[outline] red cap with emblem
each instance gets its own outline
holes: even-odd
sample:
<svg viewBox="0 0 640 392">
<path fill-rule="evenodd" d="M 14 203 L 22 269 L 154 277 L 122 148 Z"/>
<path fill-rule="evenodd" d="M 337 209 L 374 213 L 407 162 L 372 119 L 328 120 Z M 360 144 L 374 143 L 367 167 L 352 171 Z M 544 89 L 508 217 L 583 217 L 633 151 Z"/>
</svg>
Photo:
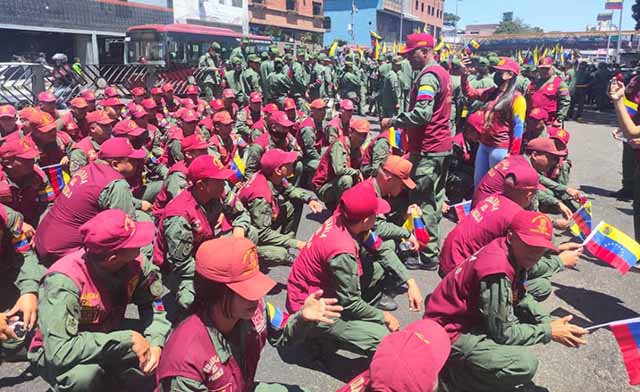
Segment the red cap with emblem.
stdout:
<svg viewBox="0 0 640 392">
<path fill-rule="evenodd" d="M 15 157 L 25 159 L 33 159 L 38 158 L 40 154 L 37 148 L 31 143 L 27 139 L 21 138 L 7 138 L 5 142 L 0 147 L 0 159 L 6 159 Z"/>
<path fill-rule="evenodd" d="M 88 107 L 88 103 L 84 98 L 80 97 L 75 97 L 77 98 L 73 98 L 70 102 L 70 104 L 73 108 L 80 109 L 86 108 Z"/>
<path fill-rule="evenodd" d="M 0 106 L 0 118 L 15 118 L 16 116 L 16 110 L 14 106 L 9 104 L 5 105 Z"/>
<path fill-rule="evenodd" d="M 412 52 L 416 49 L 423 48 L 434 48 L 434 39 L 432 35 L 424 33 L 418 33 L 416 34 L 408 34 L 406 42 L 407 42 L 405 47 L 400 49 L 398 52 L 399 55 L 406 55 Z"/>
<path fill-rule="evenodd" d="M 533 108 L 530 112 L 528 116 L 530 118 L 534 120 L 540 121 L 541 120 L 546 121 L 548 118 L 548 112 L 545 110 L 541 108 Z"/>
<path fill-rule="evenodd" d="M 162 88 L 158 87 L 153 87 L 151 90 L 151 94 L 154 95 L 161 95 L 163 93 Z"/>
<path fill-rule="evenodd" d="M 146 93 L 146 89 L 143 87 L 134 87 L 131 91 L 132 95 L 135 96 L 144 96 Z"/>
<path fill-rule="evenodd" d="M 234 89 L 228 88 L 223 90 L 223 98 L 227 98 L 232 99 L 230 98 L 235 98 L 236 93 Z"/>
<path fill-rule="evenodd" d="M 570 136 L 569 132 L 564 129 L 560 128 L 550 127 L 548 129 L 549 137 L 556 140 L 560 141 L 565 147 L 568 146 L 569 140 L 570 140 Z"/>
<path fill-rule="evenodd" d="M 229 112 L 225 111 L 218 111 L 213 117 L 213 122 L 215 123 L 219 123 L 228 125 L 233 123 L 233 120 Z"/>
<path fill-rule="evenodd" d="M 87 114 L 86 119 L 86 120 L 88 124 L 97 123 L 102 125 L 106 125 L 111 124 L 115 122 L 105 111 L 101 110 L 97 110 Z"/>
<path fill-rule="evenodd" d="M 141 118 L 147 115 L 148 114 L 142 105 L 135 105 L 132 111 L 131 112 L 131 116 L 137 119 Z"/>
<path fill-rule="evenodd" d="M 310 107 L 312 109 L 321 109 L 326 108 L 326 102 L 323 100 L 325 99 L 316 99 L 311 102 Z"/>
<path fill-rule="evenodd" d="M 282 111 L 276 111 L 272 113 L 271 118 L 271 122 L 279 125 L 283 127 L 290 127 L 294 125 L 294 123 L 288 119 L 287 114 Z"/>
<path fill-rule="evenodd" d="M 188 179 L 192 184 L 199 180 L 211 179 L 220 180 L 226 180 L 234 173 L 231 169 L 226 169 L 217 157 L 207 155 L 203 155 L 194 159 L 189 166 L 187 175 Z"/>
<path fill-rule="evenodd" d="M 210 105 L 211 109 L 216 111 L 218 110 L 222 110 L 224 107 L 224 101 L 221 99 L 215 99 L 210 102 Z"/>
<path fill-rule="evenodd" d="M 199 94 L 199 90 L 198 86 L 194 85 L 189 85 L 186 90 L 186 94 L 189 95 L 197 95 Z"/>
<path fill-rule="evenodd" d="M 253 103 L 261 103 L 263 102 L 262 97 L 262 95 L 258 92 L 252 92 L 250 95 L 250 102 Z"/>
<path fill-rule="evenodd" d="M 48 91 L 44 91 L 38 94 L 38 102 L 45 103 L 53 103 L 57 101 L 56 96 L 52 93 Z"/>
<path fill-rule="evenodd" d="M 152 110 L 157 108 L 157 105 L 155 101 L 151 98 L 145 98 L 141 103 L 142 107 L 146 110 Z"/>
<path fill-rule="evenodd" d="M 128 139 L 121 137 L 114 137 L 104 142 L 101 146 L 98 155 L 100 159 L 116 159 L 121 158 L 142 159 L 146 157 L 145 151 L 141 149 L 135 150 Z"/>
<path fill-rule="evenodd" d="M 531 211 L 525 210 L 516 214 L 511 223 L 510 231 L 516 235 L 526 244 L 533 247 L 540 247 L 549 249 L 557 252 L 558 248 L 552 243 L 553 231 L 553 226 L 550 218 L 544 214 L 536 211 Z"/>
<path fill-rule="evenodd" d="M 553 139 L 544 137 L 538 137 L 528 142 L 526 149 L 528 151 L 535 151 L 542 152 L 553 155 L 558 156 L 562 156 L 566 155 L 566 146 L 559 146 L 559 142 Z"/>
<path fill-rule="evenodd" d="M 117 89 L 113 86 L 107 86 L 104 90 L 104 94 L 106 97 L 111 98 L 118 97 L 119 94 L 118 93 Z"/>
<path fill-rule="evenodd" d="M 167 92 L 172 92 L 174 91 L 174 87 L 173 84 L 169 83 L 166 83 L 162 86 L 162 90 L 165 94 Z"/>
<path fill-rule="evenodd" d="M 263 155 L 260 160 L 260 164 L 261 170 L 265 175 L 269 176 L 278 168 L 282 166 L 290 163 L 294 163 L 298 158 L 298 154 L 294 151 L 289 152 L 282 150 L 278 148 L 273 148 L 266 151 Z"/>
<path fill-rule="evenodd" d="M 101 255 L 121 249 L 137 249 L 147 245 L 153 241 L 155 228 L 153 222 L 136 222 L 123 211 L 119 209 L 110 209 L 101 212 L 85 223 L 79 228 L 84 246 L 89 253 Z"/>
<path fill-rule="evenodd" d="M 142 135 L 146 130 L 138 126 L 136 122 L 132 120 L 122 120 L 117 123 L 114 127 L 112 131 L 114 136 L 129 136 L 136 137 Z"/>
<path fill-rule="evenodd" d="M 230 236 L 205 241 L 199 246 L 195 257 L 196 261 L 195 266 L 196 273 L 208 280 L 225 284 L 230 289 L 243 298 L 250 301 L 258 301 L 268 293 L 277 283 L 259 270 L 257 248 L 249 239 Z"/>
<path fill-rule="evenodd" d="M 296 105 L 294 100 L 292 99 L 294 98 L 286 98 L 283 102 L 283 109 L 286 111 L 290 110 L 294 110 L 296 109 Z"/>
<path fill-rule="evenodd" d="M 90 90 L 83 90 L 80 94 L 80 96 L 86 100 L 88 102 L 95 102 L 96 98 L 96 96 L 94 92 Z"/>
<path fill-rule="evenodd" d="M 520 67 L 518 63 L 510 58 L 506 57 L 500 57 L 499 60 L 498 64 L 497 64 L 492 67 L 496 70 L 502 71 L 511 72 L 515 75 L 518 75 L 520 71 Z"/>
<path fill-rule="evenodd" d="M 191 109 L 187 109 L 189 110 L 184 110 L 181 115 L 180 118 L 183 122 L 193 122 L 198 121 L 198 113 Z"/>
<path fill-rule="evenodd" d="M 538 64 L 538 68 L 549 68 L 553 67 L 553 59 L 550 57 L 544 57 L 540 59 Z"/>
<path fill-rule="evenodd" d="M 340 102 L 340 110 L 352 111 L 354 108 L 353 102 L 349 99 L 342 99 Z"/>
<path fill-rule="evenodd" d="M 199 133 L 195 133 L 191 135 L 184 138 L 181 142 L 182 151 L 205 150 L 210 146 Z"/>
<path fill-rule="evenodd" d="M 262 109 L 264 113 L 267 113 L 272 114 L 279 110 L 276 104 L 270 103 L 266 105 Z"/>
<path fill-rule="evenodd" d="M 56 129 L 57 127 L 57 123 L 55 119 L 49 113 L 38 111 L 30 118 L 30 122 L 39 132 L 46 133 Z"/>
</svg>

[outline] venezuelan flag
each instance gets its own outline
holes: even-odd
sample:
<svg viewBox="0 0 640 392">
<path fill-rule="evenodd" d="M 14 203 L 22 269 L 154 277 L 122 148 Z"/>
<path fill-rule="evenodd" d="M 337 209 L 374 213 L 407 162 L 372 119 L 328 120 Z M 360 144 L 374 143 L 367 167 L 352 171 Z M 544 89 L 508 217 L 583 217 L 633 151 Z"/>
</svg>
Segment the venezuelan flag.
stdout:
<svg viewBox="0 0 640 392">
<path fill-rule="evenodd" d="M 470 55 L 476 52 L 480 47 L 480 42 L 479 44 L 476 40 L 472 39 L 467 45 L 465 49 L 465 53 L 468 55 Z"/>
<path fill-rule="evenodd" d="M 606 0 L 605 5 L 605 9 L 608 10 L 622 10 L 623 8 L 623 0 Z"/>
<path fill-rule="evenodd" d="M 41 168 L 46 174 L 49 179 L 52 189 L 56 197 L 60 194 L 68 182 L 70 178 L 69 174 L 65 172 L 60 164 L 56 164 L 54 165 L 46 166 Z"/>
<path fill-rule="evenodd" d="M 625 96 L 623 99 L 624 104 L 627 110 L 627 111 L 632 118 L 636 116 L 638 111 L 638 104 L 630 100 Z"/>
<path fill-rule="evenodd" d="M 406 150 L 408 142 L 406 139 L 407 137 L 405 133 L 401 129 L 397 129 L 393 127 L 389 129 L 389 133 L 388 140 L 391 147 L 404 151 Z"/>
<path fill-rule="evenodd" d="M 430 239 L 429 233 L 427 231 L 423 220 L 422 219 L 420 211 L 416 209 L 414 209 L 403 225 L 404 228 L 413 233 L 418 241 L 420 250 L 424 249 L 428 243 Z"/>
<path fill-rule="evenodd" d="M 572 219 L 575 223 L 569 228 L 574 236 L 579 237 L 583 239 L 587 237 L 592 231 L 592 206 L 590 201 L 573 214 Z"/>
<path fill-rule="evenodd" d="M 525 123 L 526 113 L 527 107 L 526 100 L 523 96 L 519 95 L 514 100 L 512 107 L 512 123 L 513 132 L 510 149 L 510 153 L 513 155 L 517 155 L 521 154 L 521 149 Z"/>
<path fill-rule="evenodd" d="M 38 193 L 37 200 L 40 202 L 46 203 L 55 200 L 56 196 L 55 192 L 50 184 L 48 184 L 45 188 L 41 189 Z"/>
<path fill-rule="evenodd" d="M 465 201 L 454 205 L 452 206 L 454 209 L 456 213 L 458 220 L 458 222 L 461 222 L 463 218 L 470 214 L 471 210 L 471 205 L 472 201 L 470 199 L 469 201 Z"/>
<path fill-rule="evenodd" d="M 366 248 L 370 250 L 376 251 L 381 248 L 382 243 L 382 239 L 378 236 L 376 232 L 371 230 L 368 234 L 363 243 L 363 244 Z"/>
<path fill-rule="evenodd" d="M 267 310 L 267 314 L 269 321 L 270 326 L 275 330 L 279 330 L 283 329 L 287 322 L 289 317 L 289 314 L 285 312 L 282 312 L 279 308 L 268 302 L 266 304 Z"/>
<path fill-rule="evenodd" d="M 435 94 L 435 90 L 432 86 L 426 85 L 421 85 L 418 90 L 416 99 L 419 101 L 424 100 L 433 100 L 434 97 L 436 93 Z"/>
<path fill-rule="evenodd" d="M 610 324 L 610 328 L 619 346 L 623 359 L 624 364 L 628 374 L 630 385 L 636 385 L 640 384 L 640 318 L 634 318 L 616 322 Z"/>
<path fill-rule="evenodd" d="M 228 179 L 232 184 L 236 184 L 244 179 L 245 169 L 246 167 L 244 162 L 237 151 L 230 165 L 230 169 L 234 171 L 233 175 Z"/>
<path fill-rule="evenodd" d="M 584 243 L 584 247 L 596 257 L 616 268 L 624 275 L 635 265 L 640 257 L 640 245 L 634 240 L 618 229 L 604 222 L 600 222 L 598 225 L 587 238 Z"/>
<path fill-rule="evenodd" d="M 11 241 L 13 247 L 15 251 L 19 253 L 23 253 L 29 250 L 30 248 L 29 240 L 23 232 L 22 232 L 17 236 L 12 238 Z"/>
</svg>

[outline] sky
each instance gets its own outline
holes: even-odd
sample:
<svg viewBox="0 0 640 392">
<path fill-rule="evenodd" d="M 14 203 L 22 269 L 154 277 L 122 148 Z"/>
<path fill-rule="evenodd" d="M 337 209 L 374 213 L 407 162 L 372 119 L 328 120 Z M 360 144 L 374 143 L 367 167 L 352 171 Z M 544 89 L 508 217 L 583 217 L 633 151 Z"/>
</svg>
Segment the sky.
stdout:
<svg viewBox="0 0 640 392">
<path fill-rule="evenodd" d="M 514 16 L 523 19 L 525 23 L 543 28 L 545 32 L 552 31 L 584 31 L 587 25 L 596 25 L 596 15 L 601 12 L 611 12 L 604 9 L 605 0 L 521 0 L 517 1 L 509 0 L 458 0 L 458 14 L 461 18 L 457 28 L 462 29 L 468 24 L 480 24 L 499 23 L 503 12 L 514 11 Z M 631 6 L 636 2 L 633 0 L 624 0 L 623 21 L 622 26 L 624 30 L 634 30 L 635 22 L 632 17 Z M 447 12 L 455 13 L 456 7 L 456 0 L 445 0 L 445 8 Z M 619 19 L 619 11 L 614 11 L 613 22 L 617 27 Z"/>
</svg>

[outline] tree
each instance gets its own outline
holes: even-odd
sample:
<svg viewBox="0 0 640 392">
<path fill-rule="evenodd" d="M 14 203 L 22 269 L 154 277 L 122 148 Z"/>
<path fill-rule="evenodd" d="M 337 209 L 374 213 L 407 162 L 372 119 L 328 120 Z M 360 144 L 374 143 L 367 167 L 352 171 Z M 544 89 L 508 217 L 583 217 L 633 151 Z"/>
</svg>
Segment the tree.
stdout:
<svg viewBox="0 0 640 392">
<path fill-rule="evenodd" d="M 640 0 L 636 0 L 635 4 L 632 7 L 632 15 L 634 20 L 636 21 L 635 30 L 640 30 Z"/>
<path fill-rule="evenodd" d="M 494 34 L 512 34 L 527 33 L 544 32 L 541 28 L 537 27 L 533 27 L 527 24 L 520 18 L 516 18 L 509 20 L 508 18 L 504 18 L 498 26 Z"/>
<path fill-rule="evenodd" d="M 446 12 L 444 14 L 444 26 L 453 27 L 455 27 L 457 23 L 461 18 L 461 17 L 452 13 Z"/>
</svg>

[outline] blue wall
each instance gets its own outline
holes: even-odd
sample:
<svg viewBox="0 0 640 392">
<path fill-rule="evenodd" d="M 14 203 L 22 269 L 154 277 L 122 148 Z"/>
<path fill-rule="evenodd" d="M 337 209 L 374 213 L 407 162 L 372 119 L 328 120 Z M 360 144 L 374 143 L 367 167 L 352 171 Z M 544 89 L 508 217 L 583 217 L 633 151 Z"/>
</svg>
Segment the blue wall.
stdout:
<svg viewBox="0 0 640 392">
<path fill-rule="evenodd" d="M 327 46 L 331 45 L 335 39 L 342 39 L 349 43 L 353 43 L 351 36 L 348 32 L 347 29 L 352 20 L 352 14 L 351 1 L 347 0 L 325 0 L 323 6 L 324 12 L 324 16 L 331 18 L 331 30 L 324 33 L 324 39 L 323 44 Z M 354 36 L 356 44 L 370 46 L 370 30 L 376 31 L 377 27 L 376 23 L 377 9 L 381 6 L 382 0 L 356 0 L 355 3 L 358 11 L 355 15 L 354 22 Z"/>
</svg>

